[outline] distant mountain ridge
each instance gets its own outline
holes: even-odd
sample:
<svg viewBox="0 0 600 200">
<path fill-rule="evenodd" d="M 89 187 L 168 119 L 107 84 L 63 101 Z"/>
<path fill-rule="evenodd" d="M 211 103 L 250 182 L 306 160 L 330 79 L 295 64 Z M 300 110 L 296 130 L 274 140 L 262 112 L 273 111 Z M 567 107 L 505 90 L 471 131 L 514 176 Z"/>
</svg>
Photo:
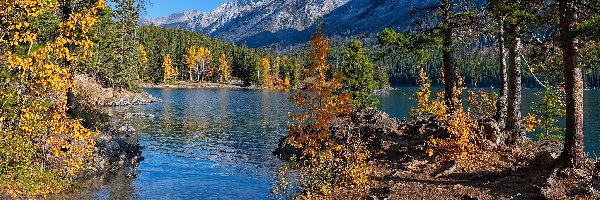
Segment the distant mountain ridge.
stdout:
<svg viewBox="0 0 600 200">
<path fill-rule="evenodd" d="M 418 0 L 238 0 L 225 3 L 209 12 L 199 12 L 195 10 L 182 13 L 177 13 L 164 17 L 153 19 L 144 19 L 139 22 L 143 25 L 152 25 L 166 27 L 176 27 L 190 30 L 239 44 L 244 43 L 251 47 L 258 47 L 276 44 L 281 45 L 291 45 L 306 42 L 314 31 L 315 23 L 320 20 L 324 23 L 324 28 L 329 35 L 348 36 L 353 36 L 363 33 L 367 35 L 375 34 L 387 27 L 393 27 L 405 29 L 410 23 L 406 15 L 414 3 L 423 3 Z"/>
</svg>

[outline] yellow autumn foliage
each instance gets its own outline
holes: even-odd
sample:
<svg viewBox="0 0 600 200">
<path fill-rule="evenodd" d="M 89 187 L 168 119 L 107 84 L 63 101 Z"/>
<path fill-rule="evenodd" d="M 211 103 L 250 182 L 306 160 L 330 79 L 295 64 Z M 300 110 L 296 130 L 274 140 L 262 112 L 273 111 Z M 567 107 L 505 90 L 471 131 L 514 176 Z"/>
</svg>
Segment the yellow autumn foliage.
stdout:
<svg viewBox="0 0 600 200">
<path fill-rule="evenodd" d="M 271 88 L 273 85 L 271 79 L 270 71 L 271 65 L 269 60 L 267 57 L 263 57 L 261 62 L 262 64 L 262 71 L 263 77 L 262 75 L 263 83 L 263 87 L 267 88 Z"/>
<path fill-rule="evenodd" d="M 72 119 L 67 115 L 66 94 L 70 89 L 76 87 L 72 73 L 78 62 L 91 56 L 92 41 L 88 37 L 89 31 L 96 23 L 99 10 L 106 6 L 102 0 L 87 8 L 81 8 L 59 23 L 53 39 L 49 41 L 39 41 L 32 24 L 43 14 L 55 14 L 61 2 L 54 0 L 28 0 L 10 1 L 2 0 L 0 4 L 0 36 L 0 95 L 0 190 L 13 195 L 43 195 L 61 192 L 69 188 L 70 177 L 81 170 L 86 159 L 91 155 L 94 145 L 93 137 L 96 133 L 84 127 L 79 119 Z"/>
<path fill-rule="evenodd" d="M 139 63 L 141 68 L 140 71 L 142 72 L 146 72 L 148 67 L 148 62 L 149 60 L 148 55 L 143 44 L 140 44 L 139 46 L 139 50 L 140 58 Z M 140 72 L 140 77 L 138 77 L 142 80 L 144 80 L 147 78 L 143 76 Z"/>
<path fill-rule="evenodd" d="M 229 82 L 231 79 L 231 70 L 229 65 L 225 54 L 223 52 L 220 57 L 220 69 L 222 82 Z"/>
<path fill-rule="evenodd" d="M 163 59 L 162 68 L 163 66 L 163 80 L 165 83 L 171 81 L 177 77 L 178 75 L 178 71 L 174 68 L 173 67 L 172 62 L 173 62 L 170 54 L 166 54 Z"/>
<path fill-rule="evenodd" d="M 292 115 L 292 117 L 296 123 L 290 127 L 287 143 L 302 151 L 301 159 L 303 163 L 301 171 L 306 174 L 303 186 L 303 193 L 298 199 L 324 199 L 333 194 L 338 187 L 364 188 L 367 184 L 368 178 L 365 173 L 370 152 L 361 142 L 360 134 L 349 134 L 345 136 L 336 136 L 331 127 L 334 120 L 342 118 L 348 114 L 352 108 L 350 102 L 350 96 L 346 93 L 336 95 L 336 91 L 342 86 L 340 74 L 336 72 L 332 78 L 326 77 L 332 67 L 328 64 L 327 57 L 330 50 L 328 44 L 329 40 L 319 32 L 310 39 L 314 50 L 308 55 L 313 65 L 304 71 L 306 76 L 305 85 L 309 92 L 300 92 L 290 99 L 304 112 Z"/>
<path fill-rule="evenodd" d="M 430 113 L 434 115 L 446 133 L 446 137 L 437 138 L 432 136 L 429 140 L 427 144 L 429 148 L 425 152 L 430 156 L 437 156 L 437 160 L 441 162 L 454 161 L 459 162 L 467 162 L 479 155 L 478 147 L 478 138 L 481 134 L 477 121 L 464 107 L 460 99 L 464 90 L 462 77 L 458 75 L 458 79 L 454 88 L 453 100 L 456 108 L 454 113 L 449 113 L 443 99 L 443 91 L 438 93 L 434 99 L 430 98 L 431 92 L 430 88 L 431 84 L 427 75 L 421 68 L 419 82 L 421 86 L 417 94 L 418 107 L 410 111 L 412 114 L 423 113 Z"/>
</svg>

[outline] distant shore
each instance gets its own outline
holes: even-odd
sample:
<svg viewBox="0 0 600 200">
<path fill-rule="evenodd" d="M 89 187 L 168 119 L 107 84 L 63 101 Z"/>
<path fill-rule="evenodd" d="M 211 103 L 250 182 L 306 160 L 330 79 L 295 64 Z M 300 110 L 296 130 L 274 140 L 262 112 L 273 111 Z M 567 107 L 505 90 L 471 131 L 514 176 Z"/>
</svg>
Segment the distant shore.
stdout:
<svg viewBox="0 0 600 200">
<path fill-rule="evenodd" d="M 242 81 L 233 81 L 229 83 L 223 83 L 201 82 L 191 82 L 181 81 L 177 81 L 175 82 L 163 84 L 158 84 L 144 83 L 139 85 L 139 87 L 144 88 L 171 88 L 182 89 L 205 88 L 214 88 L 221 89 L 219 88 L 234 89 L 244 89 L 242 88 L 251 89 L 263 89 L 260 87 L 252 86 L 246 87 L 240 82 Z"/>
</svg>

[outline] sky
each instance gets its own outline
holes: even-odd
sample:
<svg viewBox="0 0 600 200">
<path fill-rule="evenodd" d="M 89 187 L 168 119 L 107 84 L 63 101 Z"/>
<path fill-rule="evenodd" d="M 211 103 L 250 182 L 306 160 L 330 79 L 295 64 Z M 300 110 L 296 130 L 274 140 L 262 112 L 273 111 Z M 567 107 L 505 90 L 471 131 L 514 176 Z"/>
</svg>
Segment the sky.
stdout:
<svg viewBox="0 0 600 200">
<path fill-rule="evenodd" d="M 173 13 L 181 12 L 191 10 L 197 10 L 203 12 L 210 11 L 217 7 L 223 3 L 232 0 L 148 0 L 148 5 L 146 6 L 146 10 L 142 17 L 147 18 L 154 18 L 166 16 Z"/>
</svg>

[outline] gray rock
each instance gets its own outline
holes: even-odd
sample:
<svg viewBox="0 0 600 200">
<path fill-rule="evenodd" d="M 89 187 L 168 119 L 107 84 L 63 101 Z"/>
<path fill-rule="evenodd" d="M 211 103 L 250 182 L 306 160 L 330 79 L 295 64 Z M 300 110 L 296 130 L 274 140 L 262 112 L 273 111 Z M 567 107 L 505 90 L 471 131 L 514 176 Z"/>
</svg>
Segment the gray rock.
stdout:
<svg viewBox="0 0 600 200">
<path fill-rule="evenodd" d="M 143 160 L 142 153 L 142 146 L 138 145 L 138 141 L 131 139 L 133 138 L 129 135 L 136 130 L 131 126 L 112 119 L 110 128 L 101 132 L 101 133 L 96 139 L 95 150 L 89 162 L 85 166 L 85 173 L 79 176 L 96 175 L 101 175 L 108 172 L 115 173 L 120 170 L 129 170 L 133 172 L 141 160 Z"/>
<path fill-rule="evenodd" d="M 115 100 L 108 103 L 107 106 L 118 106 L 139 105 L 143 105 L 153 103 L 157 103 L 162 102 L 162 100 L 152 96 L 150 94 L 146 93 L 133 93 L 135 94 L 128 95 Z"/>
<path fill-rule="evenodd" d="M 553 165 L 555 161 L 560 155 L 562 148 L 560 144 L 556 142 L 544 142 L 541 146 L 539 151 L 536 155 L 529 163 L 531 166 L 551 168 Z"/>
<path fill-rule="evenodd" d="M 135 128 L 134 128 L 131 126 L 127 124 L 124 125 L 119 128 L 118 127 L 118 132 L 125 133 L 134 132 L 136 131 Z"/>
<path fill-rule="evenodd" d="M 126 119 L 140 118 L 145 119 L 151 119 L 155 117 L 155 115 L 142 113 L 127 113 L 122 116 Z"/>
</svg>

